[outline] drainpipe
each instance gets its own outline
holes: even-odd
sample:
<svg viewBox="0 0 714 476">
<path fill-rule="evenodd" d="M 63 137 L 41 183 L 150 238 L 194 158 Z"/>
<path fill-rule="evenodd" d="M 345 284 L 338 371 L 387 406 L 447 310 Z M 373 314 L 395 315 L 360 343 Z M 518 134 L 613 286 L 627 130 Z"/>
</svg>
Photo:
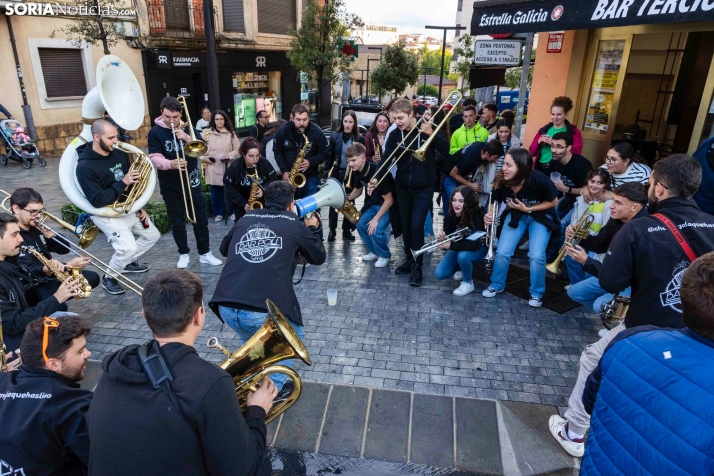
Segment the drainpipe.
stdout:
<svg viewBox="0 0 714 476">
<path fill-rule="evenodd" d="M 12 49 L 16 66 L 16 69 L 23 99 L 23 107 L 22 105 L 25 121 L 25 125 L 30 136 L 33 140 L 37 140 L 37 135 L 30 105 L 28 104 L 24 82 L 16 46 L 16 43 L 11 22 L 11 16 L 7 15 L 6 18 Z"/>
</svg>

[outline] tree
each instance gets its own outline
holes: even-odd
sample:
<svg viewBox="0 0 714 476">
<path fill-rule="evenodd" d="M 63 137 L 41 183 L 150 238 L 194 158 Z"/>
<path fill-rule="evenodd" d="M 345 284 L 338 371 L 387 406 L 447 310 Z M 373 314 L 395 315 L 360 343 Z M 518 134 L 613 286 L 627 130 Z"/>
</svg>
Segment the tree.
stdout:
<svg viewBox="0 0 714 476">
<path fill-rule="evenodd" d="M 382 51 L 382 60 L 378 66 L 371 71 L 370 76 L 370 88 L 373 93 L 381 91 L 400 94 L 410 85 L 417 84 L 419 76 L 419 57 L 415 54 L 406 51 L 404 42 L 399 42 L 390 45 L 386 45 Z"/>
<path fill-rule="evenodd" d="M 421 84 L 417 89 L 417 95 L 431 96 L 436 97 L 438 96 L 438 88 L 430 84 Z M 424 93 L 425 88 L 426 89 L 426 93 Z"/>
<path fill-rule="evenodd" d="M 325 0 L 322 6 L 318 4 L 317 0 L 310 0 L 309 5 L 304 11 L 300 28 L 296 30 L 290 28 L 289 33 L 292 38 L 290 44 L 291 50 L 286 53 L 292 64 L 297 70 L 307 73 L 310 79 L 317 84 L 316 103 L 318 114 L 320 114 L 322 98 L 322 87 L 326 84 L 330 84 L 341 78 L 343 73 L 347 73 L 351 70 L 352 57 L 346 55 L 340 51 L 344 44 L 344 37 L 348 36 L 348 30 L 363 24 L 359 17 L 353 14 L 347 13 L 344 0 Z"/>
<path fill-rule="evenodd" d="M 520 89 L 521 73 L 523 67 L 516 67 L 507 69 L 505 75 L 505 84 L 507 88 L 514 89 Z M 534 68 L 531 64 L 529 71 L 529 75 L 528 79 L 527 88 L 530 89 L 532 83 L 533 73 Z M 535 59 L 536 50 L 534 48 L 531 53 L 531 61 L 534 61 Z"/>
<path fill-rule="evenodd" d="M 434 71 L 437 76 L 441 65 L 441 57 L 443 48 L 439 48 L 438 50 L 430 50 L 425 44 L 420 51 L 421 59 L 421 68 L 423 71 L 425 67 L 428 70 Z M 446 50 L 445 55 L 443 73 L 445 77 L 449 75 L 450 64 L 453 56 L 452 52 Z"/>
<path fill-rule="evenodd" d="M 89 15 L 81 16 L 67 27 L 53 30 L 50 34 L 50 38 L 54 38 L 58 32 L 65 34 L 72 45 L 79 48 L 85 42 L 94 45 L 102 44 L 105 56 L 110 54 L 110 49 L 125 38 L 118 31 L 117 24 L 121 22 L 118 18 L 118 11 L 123 10 L 125 6 L 123 0 L 103 0 L 100 6 L 97 0 L 79 0 L 76 4 L 80 9 L 89 12 Z"/>
<path fill-rule="evenodd" d="M 462 79 L 462 86 L 460 90 L 464 94 L 471 89 L 468 84 L 471 65 L 474 59 L 474 48 L 475 38 L 468 34 L 465 34 L 460 36 L 457 44 L 454 50 L 455 51 L 456 61 L 455 71 Z"/>
</svg>

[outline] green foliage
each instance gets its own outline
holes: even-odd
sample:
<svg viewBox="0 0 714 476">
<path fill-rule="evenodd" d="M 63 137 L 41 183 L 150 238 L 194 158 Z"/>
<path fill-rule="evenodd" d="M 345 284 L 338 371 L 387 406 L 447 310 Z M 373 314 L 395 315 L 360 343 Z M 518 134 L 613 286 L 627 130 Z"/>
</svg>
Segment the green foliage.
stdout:
<svg viewBox="0 0 714 476">
<path fill-rule="evenodd" d="M 506 87 L 513 89 L 520 89 L 520 83 L 521 77 L 522 67 L 516 67 L 507 69 L 505 75 L 505 82 Z M 530 66 L 527 87 L 529 89 L 531 88 L 534 66 Z M 537 49 L 533 49 L 531 53 L 531 61 L 535 60 L 536 50 Z"/>
<path fill-rule="evenodd" d="M 407 51 L 404 43 L 400 42 L 389 45 L 386 45 L 382 51 L 382 60 L 378 66 L 371 71 L 370 76 L 370 88 L 372 93 L 377 93 L 380 91 L 387 93 L 392 92 L 399 95 L 410 85 L 417 84 L 420 72 L 418 56 Z"/>
<path fill-rule="evenodd" d="M 438 95 L 438 88 L 432 85 L 428 84 L 424 85 L 425 84 L 421 84 L 417 89 L 417 95 L 421 96 L 423 95 L 437 97 Z M 424 92 L 425 88 L 426 90 L 426 95 Z"/>
<path fill-rule="evenodd" d="M 308 6 L 304 11 L 300 28 L 296 30 L 290 28 L 289 33 L 291 37 L 290 48 L 287 55 L 292 64 L 297 70 L 307 73 L 311 81 L 317 83 L 317 110 L 321 111 L 322 89 L 323 84 L 335 82 L 340 77 L 342 73 L 349 72 L 352 66 L 351 57 L 347 56 L 340 52 L 343 42 L 343 37 L 347 36 L 350 29 L 362 24 L 361 18 L 347 12 L 344 0 L 325 0 L 324 6 L 320 6 L 316 0 L 310 0 Z"/>
<path fill-rule="evenodd" d="M 422 75 L 425 69 L 429 75 L 430 74 L 439 75 L 439 71 L 441 64 L 441 57 L 443 48 L 439 48 L 438 50 L 430 50 L 425 44 L 420 51 L 421 59 L 421 71 Z M 450 51 L 446 51 L 445 53 L 443 74 L 447 77 L 450 73 L 450 64 L 454 54 Z"/>
<path fill-rule="evenodd" d="M 100 5 L 97 0 L 78 0 L 72 4 L 97 15 L 85 15 L 74 17 L 72 22 L 66 27 L 53 30 L 50 34 L 50 38 L 54 38 L 57 33 L 63 33 L 74 47 L 80 48 L 84 42 L 94 45 L 102 44 L 105 55 L 110 54 L 109 47 L 115 46 L 124 39 L 123 35 L 117 32 L 117 25 L 121 22 L 113 12 L 122 11 L 129 7 L 124 0 L 102 0 Z"/>
<path fill-rule="evenodd" d="M 462 87 L 460 91 L 462 94 L 466 94 L 470 89 L 468 81 L 471 65 L 473 63 L 474 55 L 474 48 L 475 38 L 468 34 L 465 34 L 459 37 L 454 49 L 456 58 L 455 74 L 458 78 L 459 74 L 463 79 Z"/>
</svg>

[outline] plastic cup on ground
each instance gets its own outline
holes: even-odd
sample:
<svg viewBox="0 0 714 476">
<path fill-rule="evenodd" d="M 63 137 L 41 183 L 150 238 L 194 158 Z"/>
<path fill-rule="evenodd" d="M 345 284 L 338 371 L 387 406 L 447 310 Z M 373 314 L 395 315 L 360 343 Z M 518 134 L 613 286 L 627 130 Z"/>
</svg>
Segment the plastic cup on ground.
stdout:
<svg viewBox="0 0 714 476">
<path fill-rule="evenodd" d="M 332 306 L 336 305 L 338 292 L 336 289 L 328 289 L 327 291 L 328 303 L 331 307 Z"/>
</svg>

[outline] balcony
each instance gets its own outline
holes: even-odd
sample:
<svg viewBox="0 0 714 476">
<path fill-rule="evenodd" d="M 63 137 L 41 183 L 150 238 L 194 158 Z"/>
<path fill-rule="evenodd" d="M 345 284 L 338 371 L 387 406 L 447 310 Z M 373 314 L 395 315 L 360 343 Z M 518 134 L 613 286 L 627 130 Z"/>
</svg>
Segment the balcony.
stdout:
<svg viewBox="0 0 714 476">
<path fill-rule="evenodd" d="M 201 1 L 191 0 L 147 0 L 147 5 L 150 31 L 150 35 L 155 37 L 178 38 L 196 38 L 205 36 L 204 27 L 203 5 Z"/>
</svg>

